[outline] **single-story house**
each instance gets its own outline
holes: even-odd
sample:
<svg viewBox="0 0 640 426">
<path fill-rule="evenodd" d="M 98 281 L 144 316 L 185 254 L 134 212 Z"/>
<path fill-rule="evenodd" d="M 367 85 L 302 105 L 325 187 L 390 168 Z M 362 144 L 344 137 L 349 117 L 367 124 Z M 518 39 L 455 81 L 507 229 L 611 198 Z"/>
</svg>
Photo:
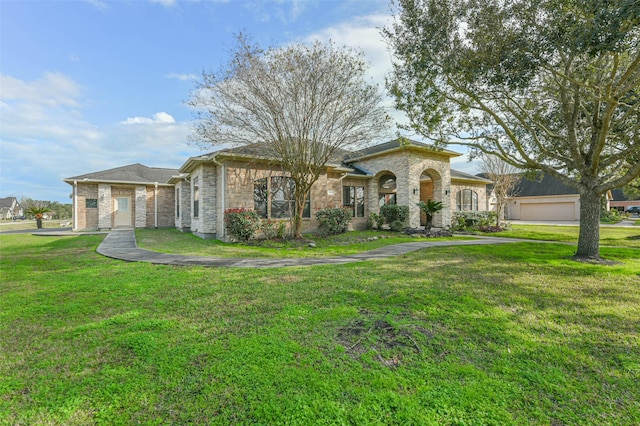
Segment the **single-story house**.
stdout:
<svg viewBox="0 0 640 426">
<path fill-rule="evenodd" d="M 108 229 L 120 227 L 153 228 L 174 226 L 174 185 L 167 182 L 178 173 L 178 169 L 154 168 L 138 164 L 134 164 L 102 171 L 75 176 L 63 180 L 73 186 L 72 199 L 73 230 L 85 230 Z"/>
<path fill-rule="evenodd" d="M 578 190 L 568 186 L 554 177 L 539 171 L 535 177 L 530 178 L 523 176 L 514 190 L 514 196 L 509 198 L 505 208 L 505 219 L 510 220 L 547 221 L 574 221 L 580 219 L 580 196 Z M 611 198 L 610 192 L 607 197 L 607 203 Z"/>
<path fill-rule="evenodd" d="M 293 210 L 293 182 L 275 159 L 261 155 L 258 144 L 220 150 L 190 158 L 177 170 L 152 168 L 137 164 L 69 178 L 63 180 L 73 186 L 74 230 L 95 229 L 109 229 L 119 227 L 175 227 L 195 234 L 203 238 L 225 238 L 224 211 L 231 208 L 255 209 L 263 219 L 283 220 L 291 217 Z M 377 213 L 382 204 L 409 205 L 409 226 L 417 227 L 426 223 L 416 203 L 432 199 L 443 203 L 443 210 L 434 216 L 434 227 L 444 227 L 450 225 L 452 213 L 457 210 L 487 210 L 486 179 L 450 169 L 450 159 L 462 155 L 448 150 L 439 150 L 420 142 L 394 140 L 355 152 L 342 151 L 326 166 L 326 170 L 313 185 L 303 213 L 303 232 L 317 231 L 316 212 L 322 209 L 343 206 L 352 208 L 354 229 L 365 229 L 369 213 Z"/>
</svg>

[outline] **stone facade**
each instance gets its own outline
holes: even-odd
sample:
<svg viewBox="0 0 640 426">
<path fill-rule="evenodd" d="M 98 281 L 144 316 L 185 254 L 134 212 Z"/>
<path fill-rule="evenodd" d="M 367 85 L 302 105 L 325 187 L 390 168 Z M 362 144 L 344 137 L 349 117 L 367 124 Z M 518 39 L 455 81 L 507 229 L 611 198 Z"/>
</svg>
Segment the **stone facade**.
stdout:
<svg viewBox="0 0 640 426">
<path fill-rule="evenodd" d="M 420 211 L 416 204 L 425 197 L 421 195 L 421 176 L 427 173 L 432 181 L 432 188 L 430 193 L 435 201 L 441 201 L 444 209 L 434 217 L 434 226 L 439 227 L 449 226 L 451 219 L 450 211 L 451 201 L 445 192 L 450 190 L 451 183 L 449 159 L 447 156 L 406 149 L 388 154 L 359 160 L 357 164 L 375 175 L 370 181 L 368 187 L 368 210 L 377 212 L 379 208 L 379 199 L 377 195 L 380 183 L 379 179 L 386 174 L 393 174 L 396 178 L 396 196 L 397 204 L 409 206 L 409 227 L 420 227 Z"/>
<path fill-rule="evenodd" d="M 218 212 L 216 209 L 216 202 L 217 196 L 216 191 L 217 187 L 216 170 L 216 165 L 212 164 L 202 164 L 191 175 L 191 194 L 190 203 L 192 215 L 190 228 L 191 232 L 203 238 L 216 238 Z M 194 198 L 196 193 L 198 197 L 198 206 L 196 211 Z"/>
<path fill-rule="evenodd" d="M 112 225 L 112 197 L 112 189 L 111 185 L 105 184 L 98 184 L 98 213 L 99 217 L 98 222 L 98 229 L 111 229 Z"/>
</svg>

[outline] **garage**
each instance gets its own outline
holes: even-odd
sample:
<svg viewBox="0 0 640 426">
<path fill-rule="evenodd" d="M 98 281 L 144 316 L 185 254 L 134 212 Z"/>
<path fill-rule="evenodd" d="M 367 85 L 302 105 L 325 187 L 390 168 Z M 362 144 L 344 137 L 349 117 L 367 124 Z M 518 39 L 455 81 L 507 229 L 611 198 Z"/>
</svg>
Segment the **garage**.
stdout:
<svg viewBox="0 0 640 426">
<path fill-rule="evenodd" d="M 537 220 L 541 221 L 548 220 L 577 220 L 575 202 L 556 202 L 554 203 L 522 203 L 520 207 L 520 212 L 521 220 Z"/>
</svg>

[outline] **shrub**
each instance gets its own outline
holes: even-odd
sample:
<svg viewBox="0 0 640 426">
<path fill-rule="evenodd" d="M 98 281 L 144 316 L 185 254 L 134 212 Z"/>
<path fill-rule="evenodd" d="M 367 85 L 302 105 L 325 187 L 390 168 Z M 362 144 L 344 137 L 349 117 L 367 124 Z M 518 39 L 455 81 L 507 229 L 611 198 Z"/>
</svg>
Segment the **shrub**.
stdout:
<svg viewBox="0 0 640 426">
<path fill-rule="evenodd" d="M 385 222 L 391 225 L 394 221 L 399 221 L 403 224 L 407 221 L 409 213 L 409 206 L 390 204 L 388 205 L 383 205 L 380 209 L 380 216 L 383 217 Z"/>
<path fill-rule="evenodd" d="M 239 241 L 247 241 L 252 238 L 260 226 L 260 219 L 258 215 L 255 211 L 242 208 L 233 208 L 225 210 L 224 219 L 227 231 L 233 238 Z"/>
<path fill-rule="evenodd" d="M 367 229 L 370 230 L 375 228 L 376 229 L 381 229 L 382 225 L 382 218 L 376 213 L 371 212 L 368 217 L 367 222 Z"/>
<path fill-rule="evenodd" d="M 492 226 L 496 221 L 496 212 L 478 211 L 460 211 L 454 213 L 452 220 L 451 229 L 455 231 L 468 230 L 466 231 L 476 230 L 480 227 L 487 226 Z"/>
<path fill-rule="evenodd" d="M 352 210 L 349 208 L 329 208 L 320 210 L 316 213 L 316 217 L 319 222 L 319 227 L 322 235 L 334 235 L 346 232 L 348 226 L 352 219 Z"/>
<path fill-rule="evenodd" d="M 614 209 L 613 209 L 609 211 L 603 210 L 601 210 L 600 217 L 600 221 L 603 223 L 613 223 L 613 224 L 621 222 L 623 218 L 618 210 Z"/>
<path fill-rule="evenodd" d="M 408 235 L 417 236 L 426 238 L 445 237 L 451 237 L 453 234 L 448 230 L 432 230 L 421 228 L 405 228 L 401 231 Z"/>
<path fill-rule="evenodd" d="M 267 220 L 263 220 L 260 225 L 260 229 L 263 234 L 264 238 L 270 240 L 278 238 L 279 239 L 283 239 L 286 231 L 287 226 L 285 221 L 280 220 L 278 221 L 269 219 Z"/>
<path fill-rule="evenodd" d="M 397 221 L 393 221 L 390 225 L 390 230 L 394 232 L 400 232 L 403 228 L 405 223 L 399 220 L 395 220 Z"/>
<path fill-rule="evenodd" d="M 478 231 L 486 233 L 493 233 L 502 232 L 503 230 L 501 227 L 493 225 L 489 225 L 485 226 L 480 226 L 478 227 Z"/>
</svg>

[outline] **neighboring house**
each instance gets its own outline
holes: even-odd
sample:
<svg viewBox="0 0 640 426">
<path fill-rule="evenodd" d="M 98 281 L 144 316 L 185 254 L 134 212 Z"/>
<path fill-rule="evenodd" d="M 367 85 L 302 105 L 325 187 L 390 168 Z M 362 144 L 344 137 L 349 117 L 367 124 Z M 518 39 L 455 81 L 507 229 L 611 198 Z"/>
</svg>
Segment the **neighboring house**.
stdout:
<svg viewBox="0 0 640 426">
<path fill-rule="evenodd" d="M 623 189 L 616 189 L 611 191 L 612 193 L 612 199 L 610 203 L 610 208 L 615 209 L 621 212 L 625 212 L 631 207 L 636 206 L 640 206 L 640 197 L 635 199 L 628 199 L 624 194 Z"/>
<path fill-rule="evenodd" d="M 24 216 L 24 211 L 18 201 L 15 197 L 7 197 L 3 198 L 0 198 L 0 219 L 6 220 L 10 220 L 15 218 Z"/>
<path fill-rule="evenodd" d="M 189 231 L 203 238 L 225 238 L 224 211 L 230 208 L 255 209 L 262 218 L 278 220 L 289 218 L 293 212 L 293 182 L 276 161 L 262 155 L 258 144 L 222 150 L 190 158 L 177 170 L 148 168 L 140 164 L 64 179 L 75 187 L 74 194 L 74 230 L 93 228 L 172 226 L 184 231 Z M 354 229 L 365 229 L 369 213 L 378 213 L 382 204 L 409 205 L 409 226 L 418 227 L 425 222 L 416 203 L 432 199 L 443 203 L 443 210 L 434 217 L 434 227 L 450 226 L 452 212 L 456 210 L 487 210 L 486 187 L 488 180 L 450 169 L 450 158 L 462 155 L 448 150 L 437 150 L 420 142 L 395 140 L 354 152 L 342 151 L 330 162 L 326 164 L 326 170 L 313 185 L 303 213 L 303 232 L 313 232 L 319 227 L 314 214 L 321 209 L 344 206 L 351 208 L 354 216 L 353 225 Z M 171 216 L 173 222 L 169 226 L 166 210 L 162 210 L 162 221 L 154 222 L 149 220 L 151 213 L 160 210 L 153 207 L 155 183 L 164 196 L 162 205 L 173 201 Z M 118 197 L 126 187 L 130 198 L 136 200 L 128 225 L 116 218 L 119 208 Z M 162 178 L 151 179 L 141 176 L 135 179 L 122 177 L 133 167 L 164 171 Z M 90 189 L 93 212 L 90 221 L 85 195 Z M 138 212 L 138 205 L 145 206 L 144 212 Z"/>
<path fill-rule="evenodd" d="M 580 220 L 580 196 L 577 190 L 566 185 L 550 175 L 539 172 L 534 178 L 523 177 L 514 191 L 516 195 L 507 202 L 505 216 L 507 220 L 554 221 L 569 221 Z M 607 203 L 611 198 L 610 192 L 607 197 Z"/>
<path fill-rule="evenodd" d="M 177 169 L 156 168 L 148 167 L 141 164 L 134 164 L 107 170 L 63 179 L 73 187 L 72 199 L 73 203 L 73 230 L 110 229 L 120 227 L 152 228 L 157 227 L 174 227 L 174 185 L 167 183 L 171 177 L 178 174 Z"/>
</svg>

